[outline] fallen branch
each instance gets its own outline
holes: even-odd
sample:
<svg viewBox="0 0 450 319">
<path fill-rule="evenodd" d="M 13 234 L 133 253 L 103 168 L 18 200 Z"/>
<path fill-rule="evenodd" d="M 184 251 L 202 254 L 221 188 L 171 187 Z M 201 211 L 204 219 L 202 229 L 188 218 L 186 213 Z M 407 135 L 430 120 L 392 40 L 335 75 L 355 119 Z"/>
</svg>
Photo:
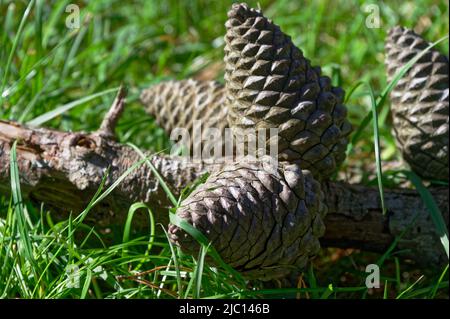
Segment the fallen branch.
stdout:
<svg viewBox="0 0 450 319">
<path fill-rule="evenodd" d="M 79 213 L 84 209 L 98 188 L 108 168 L 109 172 L 105 188 L 110 185 L 133 164 L 140 160 L 140 156 L 130 147 L 115 142 L 110 138 L 98 133 L 64 132 L 42 128 L 32 129 L 13 122 L 0 121 L 0 194 L 10 195 L 9 164 L 10 151 L 14 141 L 18 140 L 17 155 L 23 196 L 33 201 L 46 203 L 46 207 L 51 209 L 56 217 L 63 218 L 70 212 Z M 382 252 L 386 250 L 396 237 L 405 231 L 397 246 L 397 250 L 402 250 L 400 256 L 411 259 L 423 265 L 435 267 L 448 261 L 428 212 L 417 192 L 409 189 L 388 189 L 384 192 L 388 213 L 383 216 L 378 191 L 375 187 L 348 184 L 341 182 L 326 182 L 323 187 L 329 212 L 326 218 L 326 233 L 321 242 L 324 246 L 361 248 L 369 251 Z M 142 165 L 126 177 L 115 190 L 89 213 L 87 221 L 103 227 L 114 224 L 122 223 L 131 204 L 138 201 L 146 202 L 155 212 L 157 221 L 164 224 L 168 222 L 167 209 L 171 204 L 148 165 Z M 179 195 L 181 190 L 209 170 L 211 166 L 201 163 L 195 163 L 163 155 L 154 155 L 150 159 L 175 195 Z M 433 188 L 431 191 L 441 210 L 448 225 L 448 188 Z"/>
</svg>

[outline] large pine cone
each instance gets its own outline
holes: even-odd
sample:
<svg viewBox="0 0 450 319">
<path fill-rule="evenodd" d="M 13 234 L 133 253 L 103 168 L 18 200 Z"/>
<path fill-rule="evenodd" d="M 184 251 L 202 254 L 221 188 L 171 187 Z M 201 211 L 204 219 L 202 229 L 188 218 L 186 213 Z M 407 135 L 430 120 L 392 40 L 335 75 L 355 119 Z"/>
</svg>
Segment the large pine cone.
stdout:
<svg viewBox="0 0 450 319">
<path fill-rule="evenodd" d="M 140 98 L 145 107 L 146 111 L 155 118 L 156 123 L 160 126 L 170 135 L 175 128 L 186 128 L 191 136 L 191 142 L 188 146 L 192 149 L 193 145 L 202 141 L 198 140 L 194 141 L 193 134 L 194 121 L 201 121 L 202 137 L 205 139 L 209 138 L 205 134 L 207 128 L 216 128 L 220 130 L 222 139 L 225 128 L 228 126 L 226 119 L 227 111 L 225 93 L 225 89 L 223 85 L 214 81 L 198 81 L 190 79 L 188 80 L 163 82 L 153 86 L 143 91 Z"/>
<path fill-rule="evenodd" d="M 418 175 L 426 179 L 449 180 L 448 158 L 449 110 L 449 71 L 448 58 L 432 48 L 410 69 L 394 88 L 390 94 L 393 125 L 398 145 L 405 160 Z M 396 27 L 390 30 L 386 42 L 386 61 L 388 80 L 391 81 L 395 74 L 410 60 L 430 44 L 411 30 L 401 27 Z"/>
<path fill-rule="evenodd" d="M 281 166 L 274 172 L 263 169 L 259 163 L 241 162 L 226 166 L 213 174 L 186 199 L 182 203 L 176 214 L 204 233 L 225 262 L 239 271 L 247 278 L 267 280 L 282 277 L 297 269 L 303 269 L 310 258 L 319 252 L 320 246 L 318 238 L 324 234 L 324 225 L 322 220 L 328 210 L 323 203 L 323 195 L 319 183 L 313 179 L 309 171 L 303 171 L 295 164 Z M 169 238 L 185 251 L 194 255 L 198 249 L 197 242 L 177 226 L 169 225 Z"/>
<path fill-rule="evenodd" d="M 279 136 L 279 161 L 297 162 L 303 169 L 309 169 L 316 178 L 328 178 L 343 161 L 351 127 L 346 118 L 346 107 L 342 104 L 345 93 L 341 88 L 332 87 L 330 77 L 322 76 L 320 68 L 311 66 L 309 60 L 304 57 L 302 51 L 293 44 L 290 38 L 281 31 L 279 27 L 263 16 L 260 11 L 250 8 L 245 4 L 234 4 L 228 14 L 229 19 L 226 23 L 227 32 L 225 38 L 225 80 L 229 102 L 228 120 L 230 127 L 236 130 L 277 128 Z"/>
</svg>

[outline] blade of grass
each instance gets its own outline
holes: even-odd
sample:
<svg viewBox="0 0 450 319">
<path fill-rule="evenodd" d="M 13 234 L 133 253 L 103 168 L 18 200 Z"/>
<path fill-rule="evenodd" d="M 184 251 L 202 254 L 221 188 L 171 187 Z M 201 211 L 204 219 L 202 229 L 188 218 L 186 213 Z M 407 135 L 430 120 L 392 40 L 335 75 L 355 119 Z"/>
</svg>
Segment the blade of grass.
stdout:
<svg viewBox="0 0 450 319">
<path fill-rule="evenodd" d="M 423 298 L 423 299 L 427 298 L 430 292 L 434 287 L 434 285 L 430 286 L 429 286 L 422 288 L 417 288 L 413 289 L 408 292 L 407 297 L 409 299 L 414 299 Z M 449 287 L 449 282 L 447 281 L 446 281 L 439 283 L 438 290 L 443 290 L 443 293 L 447 292 L 447 296 L 448 295 Z"/>
<path fill-rule="evenodd" d="M 107 246 L 106 245 L 98 232 L 96 231 L 94 226 L 90 227 L 86 226 L 88 225 L 81 224 L 77 226 L 83 229 L 85 229 L 89 232 L 87 234 L 79 246 L 81 248 L 83 248 L 92 234 L 96 237 L 102 246 L 102 247 L 106 249 Z"/>
<path fill-rule="evenodd" d="M 0 44 L 1 44 L 0 49 L 0 58 L 3 58 L 3 55 L 6 54 L 7 44 L 8 38 L 8 34 L 13 30 L 14 26 L 14 14 L 16 6 L 14 3 L 10 3 L 7 8 L 4 20 L 3 29 L 3 35 Z"/>
<path fill-rule="evenodd" d="M 67 6 L 70 2 L 70 0 L 62 0 L 55 3 L 51 11 L 51 13 L 44 28 L 43 37 L 43 46 L 45 49 L 48 45 L 48 44 L 50 37 L 55 29 L 57 29 L 56 25 L 64 17 L 60 17 L 65 13 L 65 10 Z"/>
<path fill-rule="evenodd" d="M 68 223 L 68 230 L 67 228 L 68 234 L 67 238 L 68 250 L 68 264 L 72 264 L 74 247 L 73 230 L 73 222 L 72 213 L 69 214 Z"/>
<path fill-rule="evenodd" d="M 150 208 L 144 203 L 135 203 L 130 206 L 124 228 L 123 237 L 122 243 L 125 243 L 129 241 L 131 229 L 131 225 L 135 212 L 139 209 L 146 209 L 149 215 L 150 229 L 148 248 L 147 247 L 146 256 L 151 249 L 153 244 L 155 233 L 155 225 L 154 216 Z M 126 250 L 124 249 L 122 254 L 124 255 L 126 254 Z"/>
<path fill-rule="evenodd" d="M 310 287 L 314 289 L 317 288 L 317 281 L 314 272 L 314 268 L 312 262 L 309 268 L 307 276 L 308 276 L 308 282 Z M 311 293 L 313 299 L 319 299 L 319 294 L 315 291 Z"/>
<path fill-rule="evenodd" d="M 172 257 L 171 261 L 175 262 L 174 263 L 174 266 L 176 273 L 177 286 L 178 290 L 178 294 L 179 298 L 181 298 L 183 290 L 182 289 L 182 285 L 180 267 L 177 255 L 173 246 L 169 238 L 169 236 L 165 228 L 161 225 L 162 228 L 166 236 L 168 242 Z M 163 288 L 164 279 L 161 283 L 160 288 Z M 169 262 L 167 269 L 169 270 L 170 268 L 170 264 Z M 166 277 L 167 276 L 163 277 L 166 278 Z M 159 292 L 158 295 L 160 294 Z"/>
<path fill-rule="evenodd" d="M 6 91 L 0 93 L 4 97 L 6 97 L 17 91 L 20 85 L 36 76 L 37 73 L 44 67 L 48 60 L 58 52 L 58 50 L 64 46 L 64 44 L 70 40 L 78 34 L 79 30 L 75 29 L 67 34 L 56 46 L 51 49 L 51 51 L 44 56 L 39 59 L 31 68 L 29 72 L 25 75 L 23 75 L 11 85 L 10 85 Z"/>
<path fill-rule="evenodd" d="M 185 290 L 184 296 L 184 300 L 185 299 L 189 298 L 189 294 L 193 286 L 194 286 L 195 276 L 190 276 L 190 279 L 187 286 Z"/>
<path fill-rule="evenodd" d="M 357 89 L 365 83 L 364 81 L 359 81 L 350 89 L 349 93 L 346 94 L 345 101 L 344 103 L 347 103 L 348 101 Z"/>
<path fill-rule="evenodd" d="M 85 35 L 88 29 L 89 25 L 88 25 L 85 20 L 84 22 L 81 26 L 77 35 L 74 40 L 69 52 L 67 58 L 64 63 L 61 73 L 59 81 L 61 84 L 67 75 L 69 71 L 70 68 L 74 62 L 74 59 L 77 53 Z M 90 21 L 89 17 L 88 19 L 85 19 Z"/>
<path fill-rule="evenodd" d="M 177 202 L 177 207 L 180 205 L 182 200 L 183 200 L 193 191 L 200 185 L 206 182 L 206 181 L 210 174 L 208 171 L 191 183 L 184 188 L 182 189 L 181 193 Z"/>
<path fill-rule="evenodd" d="M 384 196 L 384 190 L 382 178 L 382 173 L 380 145 L 379 131 L 378 122 L 377 107 L 376 103 L 375 96 L 372 86 L 368 83 L 367 84 L 369 90 L 369 94 L 371 99 L 371 103 L 373 122 L 374 141 L 375 153 L 376 167 L 376 171 L 381 202 L 383 215 L 386 215 L 386 210 Z"/>
<path fill-rule="evenodd" d="M 75 101 L 59 106 L 54 109 L 39 116 L 28 122 L 27 123 L 28 126 L 35 127 L 40 126 L 44 123 L 62 114 L 75 107 L 102 96 L 118 91 L 118 88 L 110 89 L 84 97 Z"/>
<path fill-rule="evenodd" d="M 38 271 L 38 266 L 35 262 L 33 255 L 33 250 L 30 237 L 28 232 L 29 232 L 28 226 L 25 219 L 25 213 L 23 207 L 23 202 L 21 193 L 19 173 L 16 153 L 17 141 L 15 141 L 11 150 L 10 155 L 10 168 L 11 190 L 16 218 L 18 223 L 17 226 L 20 236 L 20 240 L 23 244 L 24 254 L 29 263 L 32 265 L 34 271 Z"/>
<path fill-rule="evenodd" d="M 400 290 L 401 286 L 401 276 L 400 265 L 399 258 L 395 257 L 394 256 L 395 266 L 396 272 L 395 270 L 396 277 L 397 293 Z"/>
<path fill-rule="evenodd" d="M 11 253 L 13 249 L 14 240 L 9 240 L 9 244 L 7 245 L 4 244 L 6 238 L 11 234 L 11 238 L 16 232 L 16 218 L 14 218 L 14 213 L 12 197 L 9 201 L 7 210 L 6 223 L 3 230 L 2 235 L 0 243 L 0 255 L 5 256 L 3 262 L 1 266 L 1 277 L 4 278 L 8 270 L 8 261 L 12 258 Z"/>
<path fill-rule="evenodd" d="M 199 254 L 195 271 L 195 283 L 196 283 L 194 291 L 194 298 L 196 299 L 200 298 L 202 281 L 204 265 L 204 260 L 206 256 L 208 248 L 210 247 L 207 247 L 201 246 Z"/>
<path fill-rule="evenodd" d="M 170 200 L 172 204 L 176 207 L 178 203 L 178 202 L 173 194 L 170 190 L 167 184 L 166 184 L 164 180 L 157 170 L 148 158 L 146 158 L 142 151 L 135 145 L 131 143 L 127 143 L 127 145 L 131 147 L 144 159 L 145 159 L 145 163 L 149 166 L 151 170 L 154 174 L 158 180 L 161 185 L 161 186 Z"/>
<path fill-rule="evenodd" d="M 383 299 L 388 299 L 388 280 L 385 280 L 383 295 Z"/>
<path fill-rule="evenodd" d="M 415 287 L 419 282 L 420 281 L 424 278 L 424 275 L 421 275 L 415 282 L 399 294 L 396 298 L 396 299 L 400 299 L 408 292 L 413 289 L 414 285 Z"/>
<path fill-rule="evenodd" d="M 36 3 L 34 17 L 35 26 L 34 31 L 35 29 L 35 39 L 36 55 L 39 59 L 43 54 L 42 38 L 43 14 L 43 10 L 44 0 L 36 0 Z M 41 89 L 42 84 L 43 74 L 42 70 L 39 70 L 34 83 L 33 88 L 33 95 L 35 95 L 42 90 Z"/>
<path fill-rule="evenodd" d="M 449 264 L 447 264 L 444 269 L 439 278 L 438 281 L 434 287 L 430 295 L 430 298 L 433 299 L 434 299 L 438 289 L 445 275 L 448 271 L 449 267 Z"/>
<path fill-rule="evenodd" d="M 47 87 L 48 87 L 52 80 L 52 76 L 34 96 L 33 99 L 29 102 L 20 115 L 19 119 L 18 120 L 19 123 L 23 123 L 28 115 L 33 109 L 38 101 L 41 97 Z"/>
<path fill-rule="evenodd" d="M 331 284 L 329 284 L 327 288 L 322 294 L 320 298 L 321 299 L 328 299 L 330 295 L 334 292 L 333 285 Z"/>
<path fill-rule="evenodd" d="M 88 267 L 86 271 L 86 276 L 85 280 L 80 297 L 80 299 L 85 299 L 90 285 L 91 283 L 92 276 L 92 272 Z"/>
<path fill-rule="evenodd" d="M 101 201 L 109 195 L 127 176 L 144 163 L 148 158 L 149 157 L 146 157 L 141 160 L 135 163 L 131 166 L 110 186 L 102 193 L 96 199 L 95 195 L 83 212 L 78 215 L 74 220 L 77 224 L 77 225 L 83 221 L 89 211 Z M 106 180 L 106 175 L 104 179 L 103 178 L 102 185 Z M 152 154 L 150 157 L 153 156 Z"/>
<path fill-rule="evenodd" d="M 57 258 L 60 252 L 63 250 L 64 246 L 65 245 L 60 245 L 58 249 L 52 255 L 52 257 L 45 266 L 45 268 L 40 272 L 41 274 L 38 279 L 32 292 L 31 295 L 32 299 L 34 297 L 37 290 L 40 286 L 39 286 L 41 282 L 46 274 L 48 270 Z"/>
<path fill-rule="evenodd" d="M 3 110 L 3 92 L 7 82 L 10 69 L 13 58 L 15 53 L 25 25 L 28 17 L 29 16 L 33 6 L 34 6 L 35 0 L 31 0 L 25 10 L 23 15 L 17 32 L 13 42 L 13 45 L 7 60 L 0 88 L 0 116 L 2 116 Z"/>
</svg>

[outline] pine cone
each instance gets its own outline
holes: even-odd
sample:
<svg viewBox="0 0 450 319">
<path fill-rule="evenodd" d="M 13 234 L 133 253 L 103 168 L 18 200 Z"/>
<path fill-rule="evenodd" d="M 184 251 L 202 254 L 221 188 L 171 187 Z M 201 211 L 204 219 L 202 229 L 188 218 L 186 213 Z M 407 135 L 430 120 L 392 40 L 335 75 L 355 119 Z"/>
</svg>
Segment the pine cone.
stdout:
<svg viewBox="0 0 450 319">
<path fill-rule="evenodd" d="M 397 142 L 404 159 L 419 176 L 429 179 L 444 180 L 449 180 L 448 157 L 449 111 L 449 71 L 448 58 L 432 48 L 410 69 L 394 88 L 390 94 L 393 125 Z M 388 80 L 391 81 L 395 74 L 410 60 L 429 45 L 425 40 L 411 30 L 401 27 L 396 27 L 390 30 L 386 42 L 386 61 Z"/>
<path fill-rule="evenodd" d="M 324 234 L 323 218 L 328 210 L 323 203 L 323 195 L 320 185 L 312 176 L 309 171 L 302 171 L 298 165 L 292 164 L 281 166 L 274 173 L 264 169 L 257 163 L 241 162 L 228 165 L 214 173 L 187 198 L 182 203 L 177 214 L 207 236 L 224 261 L 242 273 L 246 278 L 267 280 L 282 277 L 296 269 L 304 268 L 310 258 L 319 252 L 320 246 L 318 238 Z M 169 225 L 169 236 L 171 240 L 185 251 L 195 255 L 198 250 L 197 242 L 177 226 Z"/>
<path fill-rule="evenodd" d="M 145 107 L 146 111 L 155 118 L 156 123 L 164 129 L 169 134 L 177 127 L 187 129 L 191 135 L 191 151 L 194 144 L 201 141 L 193 141 L 193 131 L 194 121 L 201 121 L 202 134 L 205 134 L 205 128 L 217 128 L 223 134 L 225 128 L 228 126 L 226 120 L 227 111 L 225 93 L 225 89 L 223 85 L 214 81 L 198 81 L 190 79 L 188 80 L 164 82 L 153 86 L 143 91 L 140 98 Z"/>
<path fill-rule="evenodd" d="M 281 31 L 279 27 L 263 16 L 260 11 L 250 8 L 245 4 L 234 4 L 228 14 L 229 19 L 226 23 L 227 32 L 225 38 L 225 80 L 229 103 L 228 121 L 230 126 L 237 131 L 241 129 L 277 128 L 279 136 L 279 161 L 297 162 L 302 168 L 310 170 L 316 178 L 328 178 L 343 161 L 351 127 L 346 118 L 347 108 L 342 104 L 345 93 L 341 88 L 331 86 L 331 78 L 321 75 L 320 67 L 312 67 L 301 51 L 293 44 L 290 38 Z"/>
</svg>

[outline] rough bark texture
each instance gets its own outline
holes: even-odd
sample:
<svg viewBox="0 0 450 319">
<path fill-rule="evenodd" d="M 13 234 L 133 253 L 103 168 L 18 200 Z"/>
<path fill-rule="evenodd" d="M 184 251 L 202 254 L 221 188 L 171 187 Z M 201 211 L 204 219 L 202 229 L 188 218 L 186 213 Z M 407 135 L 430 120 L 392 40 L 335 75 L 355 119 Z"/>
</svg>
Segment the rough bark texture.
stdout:
<svg viewBox="0 0 450 319">
<path fill-rule="evenodd" d="M 110 167 L 107 187 L 141 157 L 130 148 L 95 134 L 62 132 L 48 129 L 30 129 L 15 123 L 0 121 L 0 193 L 10 195 L 9 163 L 10 149 L 15 139 L 19 141 L 17 153 L 23 195 L 33 200 L 46 203 L 46 207 L 53 208 L 55 216 L 65 217 L 70 210 L 77 214 L 83 210 L 97 189 L 107 168 Z M 379 195 L 376 187 L 368 187 L 337 182 L 328 182 L 323 185 L 324 197 L 329 213 L 325 219 L 326 231 L 321 241 L 324 246 L 347 247 L 355 247 L 380 252 L 384 251 L 397 235 L 408 229 L 398 244 L 399 249 L 409 249 L 399 255 L 416 261 L 425 266 L 432 267 L 447 261 L 435 227 L 417 191 L 404 189 L 385 189 L 386 204 L 389 212 L 386 216 L 382 215 Z M 166 207 L 170 206 L 167 197 L 148 166 L 142 165 L 124 180 L 115 191 L 89 213 L 89 220 L 98 225 L 104 226 L 122 222 L 130 205 L 136 201 L 143 201 L 155 210 L 157 220 L 165 224 L 168 220 Z M 178 158 L 172 158 L 162 155 L 156 155 L 150 159 L 176 195 L 184 187 L 206 172 L 218 168 L 199 163 L 190 163 Z M 434 188 L 430 190 L 444 215 L 448 228 L 448 188 Z M 417 218 L 410 229 L 411 222 L 417 213 Z"/>
<path fill-rule="evenodd" d="M 423 266 L 432 267 L 448 263 L 448 259 L 439 238 L 443 234 L 438 234 L 430 216 L 429 212 L 417 191 L 408 189 L 387 189 L 384 195 L 387 213 L 383 215 L 380 202 L 379 190 L 375 187 L 369 187 L 338 182 L 327 182 L 322 185 L 328 209 L 328 213 L 325 220 L 326 232 L 321 241 L 323 246 L 360 248 L 365 250 L 384 253 L 392 243 L 397 236 L 402 236 L 395 249 L 401 251 L 400 257 L 414 260 Z M 429 189 L 442 213 L 448 230 L 449 216 L 449 196 L 447 187 L 438 187 Z"/>
<path fill-rule="evenodd" d="M 312 67 L 309 60 L 304 57 L 302 51 L 293 44 L 290 37 L 258 10 L 249 7 L 245 4 L 234 4 L 229 12 L 226 24 L 227 32 L 225 36 L 225 81 L 229 103 L 228 121 L 230 127 L 237 132 L 242 131 L 246 136 L 248 131 L 274 128 L 278 129 L 278 144 L 279 160 L 299 164 L 301 168 L 310 170 L 315 178 L 324 180 L 332 175 L 345 158 L 345 152 L 352 127 L 346 118 L 347 111 L 343 103 L 345 92 L 340 88 L 331 86 L 331 78 L 322 75 L 320 67 Z"/>
<path fill-rule="evenodd" d="M 403 77 L 393 89 L 390 95 L 393 126 L 398 146 L 402 153 L 404 159 L 418 175 L 424 178 L 448 181 L 449 177 L 448 155 L 449 133 L 449 65 L 448 58 L 435 49 L 431 49 L 420 58 Z M 411 30 L 401 27 L 391 29 L 386 40 L 386 64 L 389 82 L 402 67 L 423 50 L 427 48 L 430 44 Z"/>
</svg>

